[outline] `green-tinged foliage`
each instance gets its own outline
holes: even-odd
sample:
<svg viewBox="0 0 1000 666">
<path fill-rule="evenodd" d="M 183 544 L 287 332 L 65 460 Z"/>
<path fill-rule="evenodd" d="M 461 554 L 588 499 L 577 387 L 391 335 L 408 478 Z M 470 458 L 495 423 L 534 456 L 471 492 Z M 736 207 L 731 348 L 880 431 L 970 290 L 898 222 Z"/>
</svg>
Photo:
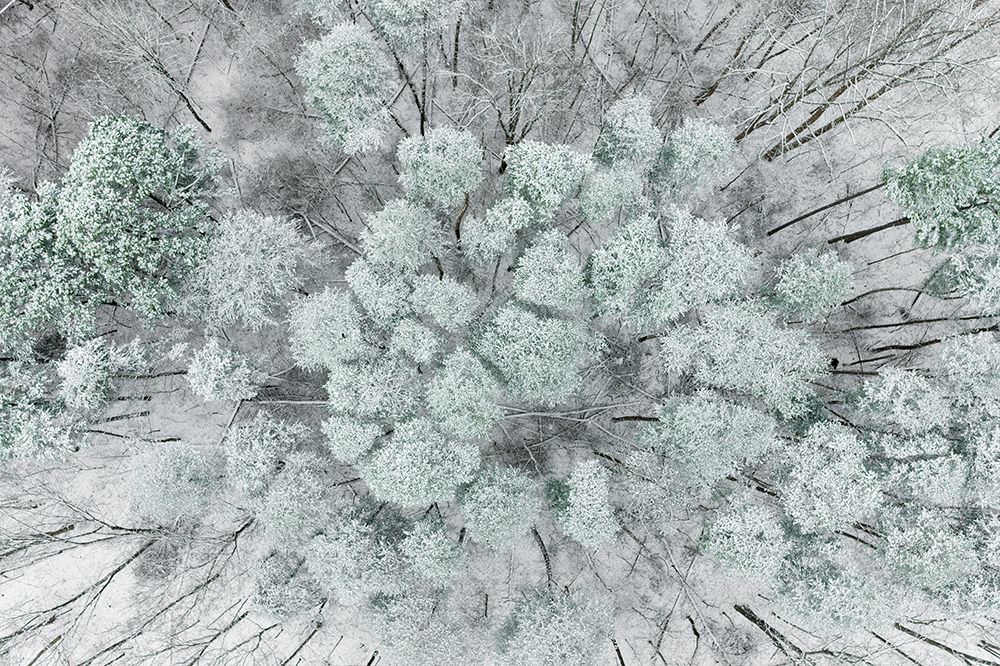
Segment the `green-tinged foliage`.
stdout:
<svg viewBox="0 0 1000 666">
<path fill-rule="evenodd" d="M 901 207 L 914 225 L 916 239 L 922 246 L 947 248 L 959 244 L 995 239 L 998 230 L 996 205 L 1000 198 L 1000 142 L 990 139 L 973 146 L 950 148 L 931 148 L 900 168 L 885 169 L 886 196 Z"/>
<path fill-rule="evenodd" d="M 414 287 L 411 297 L 413 309 L 423 317 L 448 331 L 456 331 L 468 325 L 472 320 L 479 306 L 479 302 L 473 290 L 453 278 L 446 276 L 440 278 L 429 275 L 416 278 L 413 282 Z"/>
<path fill-rule="evenodd" d="M 601 129 L 594 150 L 594 159 L 600 163 L 613 167 L 624 164 L 640 172 L 648 169 L 662 143 L 662 137 L 652 118 L 650 100 L 638 94 L 618 99 L 609 107 L 603 118 Z"/>
<path fill-rule="evenodd" d="M 733 505 L 721 511 L 712 521 L 703 539 L 702 547 L 705 553 L 727 568 L 742 576 L 758 581 L 766 582 L 775 579 L 781 570 L 792 546 L 775 514 L 767 508 L 751 503 L 750 497 L 739 497 Z"/>
</svg>

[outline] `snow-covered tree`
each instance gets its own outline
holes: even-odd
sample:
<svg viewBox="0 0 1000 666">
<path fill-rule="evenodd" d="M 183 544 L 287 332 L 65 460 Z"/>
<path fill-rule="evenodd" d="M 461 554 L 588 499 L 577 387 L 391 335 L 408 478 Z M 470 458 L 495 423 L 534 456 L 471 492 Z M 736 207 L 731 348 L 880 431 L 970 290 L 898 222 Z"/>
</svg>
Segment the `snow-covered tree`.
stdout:
<svg viewBox="0 0 1000 666">
<path fill-rule="evenodd" d="M 563 593 L 533 592 L 517 603 L 514 610 L 501 632 L 499 643 L 499 664 L 506 666 L 517 666 L 530 664 L 534 666 L 562 666 L 566 664 L 578 664 L 582 666 L 594 666 L 611 662 L 612 615 L 610 607 L 602 600 L 585 597 L 579 593 Z"/>
<path fill-rule="evenodd" d="M 103 295 L 128 294 L 136 311 L 150 316 L 160 314 L 166 304 L 177 298 L 178 289 L 205 256 L 209 223 L 206 198 L 214 192 L 218 161 L 214 153 L 205 149 L 188 128 L 169 133 L 144 122 L 125 117 L 108 116 L 97 119 L 89 126 L 87 136 L 76 146 L 58 192 L 55 222 L 55 243 L 58 255 L 81 266 L 87 272 L 89 285 L 98 285 Z"/>
<path fill-rule="evenodd" d="M 576 322 L 552 318 L 543 318 L 517 305 L 506 305 L 493 317 L 476 343 L 476 350 L 496 368 L 508 384 L 509 390 L 523 400 L 554 403 L 569 397 L 579 386 L 581 369 L 592 360 L 595 345 L 594 338 L 584 326 Z"/>
<path fill-rule="evenodd" d="M 192 445 L 177 442 L 159 443 L 135 442 L 139 449 L 135 456 L 134 469 L 130 478 L 132 503 L 137 514 L 151 520 L 164 527 L 171 527 L 181 522 L 196 521 L 211 509 L 211 499 L 221 490 L 221 470 L 210 453 Z"/>
<path fill-rule="evenodd" d="M 363 0 L 358 3 L 365 15 L 375 28 L 390 45 L 404 51 L 423 40 L 434 38 L 443 27 L 448 18 L 461 6 L 460 0 Z"/>
<path fill-rule="evenodd" d="M 505 185 L 508 192 L 522 199 L 531 206 L 541 222 L 549 222 L 554 214 L 566 200 L 573 196 L 592 166 L 588 157 L 577 152 L 567 145 L 549 144 L 532 140 L 526 140 L 508 148 L 504 156 L 507 166 Z"/>
<path fill-rule="evenodd" d="M 519 197 L 506 197 L 496 202 L 481 216 L 472 216 L 464 222 L 461 231 L 461 245 L 464 256 L 474 264 L 482 266 L 491 263 L 507 252 L 512 247 L 518 231 L 528 228 L 533 224 L 534 216 L 530 205 Z"/>
<path fill-rule="evenodd" d="M 65 357 L 57 366 L 57 373 L 61 381 L 60 394 L 63 401 L 69 409 L 85 412 L 95 412 L 104 407 L 108 400 L 112 385 L 114 368 L 108 346 L 103 338 L 96 338 L 68 350 Z"/>
<path fill-rule="evenodd" d="M 415 523 L 400 545 L 400 551 L 408 564 L 417 575 L 435 587 L 447 587 L 461 572 L 464 565 L 464 553 L 456 538 L 449 534 L 439 519 L 425 518 Z"/>
<path fill-rule="evenodd" d="M 785 559 L 792 547 L 777 517 L 767 508 L 751 503 L 750 498 L 744 496 L 719 513 L 712 521 L 703 539 L 702 547 L 707 554 L 740 575 L 760 581 L 774 580 L 784 565 Z"/>
<path fill-rule="evenodd" d="M 646 308 L 650 321 L 661 326 L 675 319 L 690 309 L 711 303 L 724 302 L 737 296 L 749 284 L 757 264 L 747 247 L 733 238 L 725 220 L 699 220 L 685 210 L 668 207 L 665 217 L 669 225 L 669 235 L 665 247 L 667 262 L 665 270 L 658 278 L 658 285 L 649 298 Z"/>
<path fill-rule="evenodd" d="M 441 341 L 438 335 L 430 328 L 412 319 L 407 318 L 400 321 L 393 330 L 389 345 L 390 349 L 400 354 L 407 356 L 417 363 L 423 365 L 431 362 L 440 353 Z"/>
<path fill-rule="evenodd" d="M 482 437 L 489 433 L 503 414 L 497 403 L 501 394 L 501 386 L 478 358 L 466 349 L 458 349 L 444 359 L 440 368 L 428 384 L 426 392 L 426 400 L 429 413 L 444 432 L 461 439 Z"/>
<path fill-rule="evenodd" d="M 813 321 L 826 315 L 847 298 L 853 287 L 853 272 L 850 264 L 841 260 L 832 252 L 820 254 L 814 250 L 794 254 L 781 264 L 777 272 L 777 283 L 775 289 L 775 300 L 778 307 L 790 315 L 800 317 L 808 321 Z"/>
<path fill-rule="evenodd" d="M 571 311 L 579 307 L 587 293 L 583 283 L 583 269 L 579 257 L 570 244 L 569 239 L 560 231 L 554 229 L 541 234 L 525 251 L 518 260 L 515 271 L 513 284 L 515 296 L 526 303 L 561 311 Z"/>
<path fill-rule="evenodd" d="M 366 616 L 383 641 L 380 647 L 380 655 L 384 654 L 387 661 L 412 666 L 435 666 L 453 662 L 458 654 L 467 663 L 489 663 L 489 652 L 484 623 L 470 617 L 465 608 L 454 602 L 454 598 L 432 593 L 427 593 L 380 597 L 374 600 Z"/>
<path fill-rule="evenodd" d="M 410 311 L 409 297 L 411 290 L 407 281 L 403 274 L 387 267 L 373 265 L 360 257 L 352 263 L 345 273 L 345 279 L 351 291 L 364 312 L 378 329 L 389 330 Z"/>
<path fill-rule="evenodd" d="M 307 44 L 297 63 L 298 73 L 305 83 L 309 101 L 325 120 L 329 139 L 349 154 L 368 151 L 380 147 L 388 124 L 389 114 L 386 106 L 396 79 L 395 71 L 389 60 L 381 51 L 374 37 L 357 24 L 342 23 L 334 26 L 321 38 Z"/>
<path fill-rule="evenodd" d="M 669 331 L 661 338 L 661 356 L 668 371 L 678 373 L 690 372 L 699 383 L 718 389 L 743 393 L 758 397 L 769 407 L 788 418 L 803 413 L 811 392 L 808 382 L 824 371 L 825 356 L 806 331 L 795 329 L 780 328 L 763 307 L 750 301 L 711 309 L 704 312 L 701 326 L 683 325 Z"/>
<path fill-rule="evenodd" d="M 411 299 L 414 310 L 419 314 L 447 331 L 456 331 L 467 326 L 472 320 L 480 305 L 474 291 L 468 286 L 449 276 L 437 277 L 430 274 L 414 278 Z"/>
<path fill-rule="evenodd" d="M 614 316 L 627 317 L 641 308 L 649 288 L 659 276 L 669 262 L 669 256 L 661 246 L 660 234 L 656 221 L 645 215 L 632 220 L 618 228 L 605 244 L 593 252 L 588 260 L 586 276 L 593 295 L 603 313 Z"/>
<path fill-rule="evenodd" d="M 369 217 L 366 230 L 362 233 L 361 240 L 366 259 L 373 264 L 383 264 L 404 269 L 415 270 L 442 252 L 442 227 L 430 211 L 423 206 L 403 199 L 398 199 L 387 203 L 381 211 Z"/>
<path fill-rule="evenodd" d="M 298 230 L 295 224 L 286 218 L 264 215 L 248 210 L 241 210 L 225 215 L 207 247 L 206 257 L 198 269 L 194 283 L 195 297 L 193 305 L 206 320 L 218 326 L 239 324 L 254 329 L 275 323 L 279 305 L 288 294 L 300 285 L 302 269 L 312 262 L 311 252 L 306 239 Z"/>
<path fill-rule="evenodd" d="M 676 398 L 667 403 L 659 412 L 660 423 L 652 427 L 642 440 L 645 444 L 671 458 L 694 484 L 708 486 L 734 472 L 741 466 L 759 461 L 778 446 L 776 424 L 772 417 L 752 408 L 729 401 L 712 391 L 702 391 L 693 396 Z"/>
<path fill-rule="evenodd" d="M 650 100 L 640 95 L 631 95 L 615 101 L 608 109 L 603 119 L 600 133 L 594 149 L 594 160 L 611 167 L 625 165 L 642 172 L 650 167 L 654 158 L 662 143 L 662 137 L 652 118 Z"/>
<path fill-rule="evenodd" d="M 324 460 L 310 453 L 298 452 L 287 457 L 284 467 L 268 486 L 258 513 L 264 525 L 265 538 L 277 550 L 283 552 L 299 551 L 332 519 L 332 508 L 329 496 L 330 483 L 326 477 Z"/>
<path fill-rule="evenodd" d="M 207 150 L 185 128 L 169 133 L 143 122 L 124 117 L 110 116 L 93 120 L 87 134 L 71 154 L 69 168 L 59 184 L 40 183 L 34 200 L 13 191 L 6 177 L 0 188 L 0 326 L 4 348 L 15 349 L 53 326 L 77 341 L 92 335 L 96 308 L 104 301 L 116 299 L 144 316 L 159 316 L 178 296 L 178 291 L 204 256 L 208 229 L 207 198 L 213 194 L 218 163 L 213 152 Z"/>
<path fill-rule="evenodd" d="M 445 128 L 434 129 L 423 136 L 406 138 L 398 144 L 397 154 L 402 170 L 400 179 L 409 197 L 433 207 L 445 211 L 461 204 L 464 197 L 475 190 L 483 180 L 483 148 L 475 135 L 468 131 Z"/>
<path fill-rule="evenodd" d="M 452 501 L 457 487 L 471 480 L 480 463 L 480 454 L 477 444 L 467 441 L 449 441 L 429 419 L 419 418 L 397 423 L 389 440 L 358 468 L 375 496 L 406 506 L 429 505 L 435 501 Z"/>
<path fill-rule="evenodd" d="M 335 458 L 346 463 L 353 464 L 371 450 L 377 440 L 383 433 L 380 427 L 371 423 L 366 423 L 350 417 L 332 416 L 324 422 L 322 427 L 328 449 Z"/>
<path fill-rule="evenodd" d="M 995 238 L 998 230 L 996 205 L 1000 200 L 1000 141 L 988 138 L 977 145 L 953 148 L 931 148 L 900 168 L 887 168 L 884 173 L 887 197 L 901 207 L 914 225 L 917 242 L 928 247 L 948 247 L 958 244 Z"/>
<path fill-rule="evenodd" d="M 946 427 L 951 416 L 949 402 L 939 386 L 935 385 L 933 381 L 914 370 L 905 370 L 897 368 L 883 368 L 876 379 L 865 383 L 860 406 L 877 422 L 885 426 L 899 428 L 903 433 L 920 434 Z"/>
<path fill-rule="evenodd" d="M 188 367 L 186 378 L 193 392 L 206 401 L 238 401 L 251 399 L 257 395 L 259 386 L 265 379 L 264 373 L 251 367 L 247 356 L 231 348 L 223 347 L 216 338 L 210 338 L 202 348 L 194 354 Z"/>
<path fill-rule="evenodd" d="M 861 520 L 870 519 L 879 505 L 881 495 L 876 476 L 865 468 L 867 453 L 864 445 L 849 427 L 830 422 L 822 422 L 812 426 L 803 438 L 792 445 L 785 452 L 789 467 L 787 475 L 781 486 L 781 500 L 784 510 L 804 532 L 832 532 Z"/>
<path fill-rule="evenodd" d="M 406 560 L 399 551 L 398 542 L 402 537 L 401 526 L 383 518 L 374 522 L 370 521 L 358 511 L 337 517 L 324 531 L 310 542 L 305 550 L 307 567 L 322 588 L 333 593 L 340 604 L 355 605 L 377 595 L 396 595 L 405 592 L 409 584 Z"/>
<path fill-rule="evenodd" d="M 401 365 L 394 358 L 386 357 L 370 361 L 365 361 L 352 364 L 340 364 L 329 367 L 326 386 L 330 408 L 333 412 L 353 416 L 363 420 L 376 419 L 403 419 L 414 413 L 418 407 L 421 390 L 417 368 Z"/>
<path fill-rule="evenodd" d="M 579 197 L 580 212 L 585 220 L 591 224 L 601 225 L 613 220 L 621 213 L 627 216 L 635 217 L 640 213 L 647 213 L 652 207 L 651 202 L 642 196 L 644 180 L 638 172 L 624 168 L 615 169 L 597 169 L 586 178 Z"/>
<path fill-rule="evenodd" d="M 275 551 L 260 561 L 255 569 L 253 603 L 256 611 L 278 620 L 284 620 L 305 612 L 316 605 L 321 600 L 321 593 L 315 582 L 305 570 L 301 558 Z"/>
<path fill-rule="evenodd" d="M 473 541 L 483 544 L 494 550 L 504 550 L 512 547 L 516 539 L 529 531 L 537 518 L 541 507 L 541 496 L 538 484 L 525 474 L 510 467 L 492 467 L 483 469 L 461 499 L 466 526 Z"/>
<path fill-rule="evenodd" d="M 228 480 L 253 500 L 261 497 L 281 470 L 287 455 L 306 439 L 307 429 L 301 424 L 277 419 L 265 412 L 259 412 L 251 420 L 231 428 L 225 439 L 226 473 Z"/>
<path fill-rule="evenodd" d="M 79 441 L 74 430 L 75 418 L 65 410 L 60 400 L 51 400 L 52 382 L 36 368 L 23 361 L 3 363 L 0 373 L 0 462 L 12 459 L 25 459 L 40 458 L 73 450 Z"/>
<path fill-rule="evenodd" d="M 699 119 L 685 118 L 682 124 L 668 135 L 667 140 L 659 154 L 657 163 L 654 169 L 654 181 L 664 197 L 676 200 L 690 199 L 699 196 L 713 183 L 725 176 L 729 169 L 728 160 L 736 150 L 735 142 L 727 130 L 713 123 Z"/>
<path fill-rule="evenodd" d="M 615 520 L 609 498 L 610 488 L 610 474 L 597 460 L 590 460 L 576 465 L 565 484 L 550 489 L 550 499 L 554 514 L 558 522 L 568 535 L 586 548 L 591 549 L 597 548 L 611 541 L 619 530 L 618 524 Z"/>
<path fill-rule="evenodd" d="M 292 304 L 289 316 L 289 344 L 292 355 L 298 365 L 306 369 L 318 369 L 347 361 L 370 357 L 375 350 L 365 330 L 365 324 L 361 314 L 347 292 L 328 288 L 321 292 L 299 299 Z"/>
</svg>

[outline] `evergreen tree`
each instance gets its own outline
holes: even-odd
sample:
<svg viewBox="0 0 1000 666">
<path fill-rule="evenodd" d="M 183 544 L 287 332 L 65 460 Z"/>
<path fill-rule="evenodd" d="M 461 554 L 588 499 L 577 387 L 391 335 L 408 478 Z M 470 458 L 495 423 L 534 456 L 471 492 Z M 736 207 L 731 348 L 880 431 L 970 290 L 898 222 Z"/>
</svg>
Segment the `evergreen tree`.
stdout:
<svg viewBox="0 0 1000 666">
<path fill-rule="evenodd" d="M 997 203 L 1000 199 L 1000 177 L 1000 142 L 988 138 L 975 146 L 952 148 L 931 148 L 900 168 L 886 168 L 884 175 L 887 196 L 903 209 L 915 227 L 915 235 L 918 242 L 925 247 L 950 247 L 957 244 L 995 238 L 997 231 Z"/>
<path fill-rule="evenodd" d="M 135 442 L 141 448 L 136 455 L 130 489 L 134 508 L 137 514 L 153 521 L 158 525 L 169 528 L 186 521 L 195 521 L 209 511 L 212 498 L 219 492 L 221 474 L 215 462 L 206 452 L 197 450 L 194 446 L 175 442 L 157 443 L 154 447 L 147 443 Z"/>
<path fill-rule="evenodd" d="M 373 340 L 369 340 L 361 314 L 349 295 L 342 291 L 327 288 L 323 291 L 298 300 L 292 304 L 289 316 L 289 343 L 292 356 L 300 367 L 307 369 L 327 367 L 346 361 L 367 358 L 374 353 Z"/>
<path fill-rule="evenodd" d="M 702 546 L 705 552 L 726 567 L 743 576 L 761 581 L 774 580 L 780 572 L 792 547 L 781 525 L 775 515 L 766 508 L 750 503 L 750 497 L 737 498 L 731 506 L 720 512 L 711 523 L 704 537 Z"/>
<path fill-rule="evenodd" d="M 653 177 L 663 197 L 669 200 L 683 200 L 698 197 L 713 183 L 723 177 L 727 171 L 727 161 L 735 151 L 735 142 L 725 129 L 713 123 L 698 119 L 685 118 L 682 124 L 670 133 L 659 154 Z"/>
<path fill-rule="evenodd" d="M 411 301 L 415 311 L 447 331 L 457 331 L 469 325 L 480 305 L 475 293 L 467 286 L 448 276 L 438 277 L 427 275 L 414 278 Z"/>
<path fill-rule="evenodd" d="M 266 412 L 259 412 L 249 421 L 231 428 L 224 441 L 227 479 L 253 501 L 263 496 L 284 465 L 285 459 L 290 452 L 304 441 L 308 430 L 303 425 L 284 421 L 275 418 Z"/>
</svg>

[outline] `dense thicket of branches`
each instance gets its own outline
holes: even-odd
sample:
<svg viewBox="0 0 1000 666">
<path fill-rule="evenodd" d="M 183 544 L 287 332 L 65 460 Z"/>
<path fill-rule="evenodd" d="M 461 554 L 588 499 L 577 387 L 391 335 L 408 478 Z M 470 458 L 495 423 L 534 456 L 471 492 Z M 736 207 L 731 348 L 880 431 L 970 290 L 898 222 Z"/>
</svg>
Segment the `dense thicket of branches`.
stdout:
<svg viewBox="0 0 1000 666">
<path fill-rule="evenodd" d="M 663 3 L 644 0 L 202 0 L 167 2 L 16 0 L 0 4 L 0 508 L 0 661 L 13 663 L 536 664 L 1000 663 L 1000 484 L 1000 206 L 1000 152 L 991 114 L 1000 6 L 993 0 L 767 0 Z"/>
</svg>

